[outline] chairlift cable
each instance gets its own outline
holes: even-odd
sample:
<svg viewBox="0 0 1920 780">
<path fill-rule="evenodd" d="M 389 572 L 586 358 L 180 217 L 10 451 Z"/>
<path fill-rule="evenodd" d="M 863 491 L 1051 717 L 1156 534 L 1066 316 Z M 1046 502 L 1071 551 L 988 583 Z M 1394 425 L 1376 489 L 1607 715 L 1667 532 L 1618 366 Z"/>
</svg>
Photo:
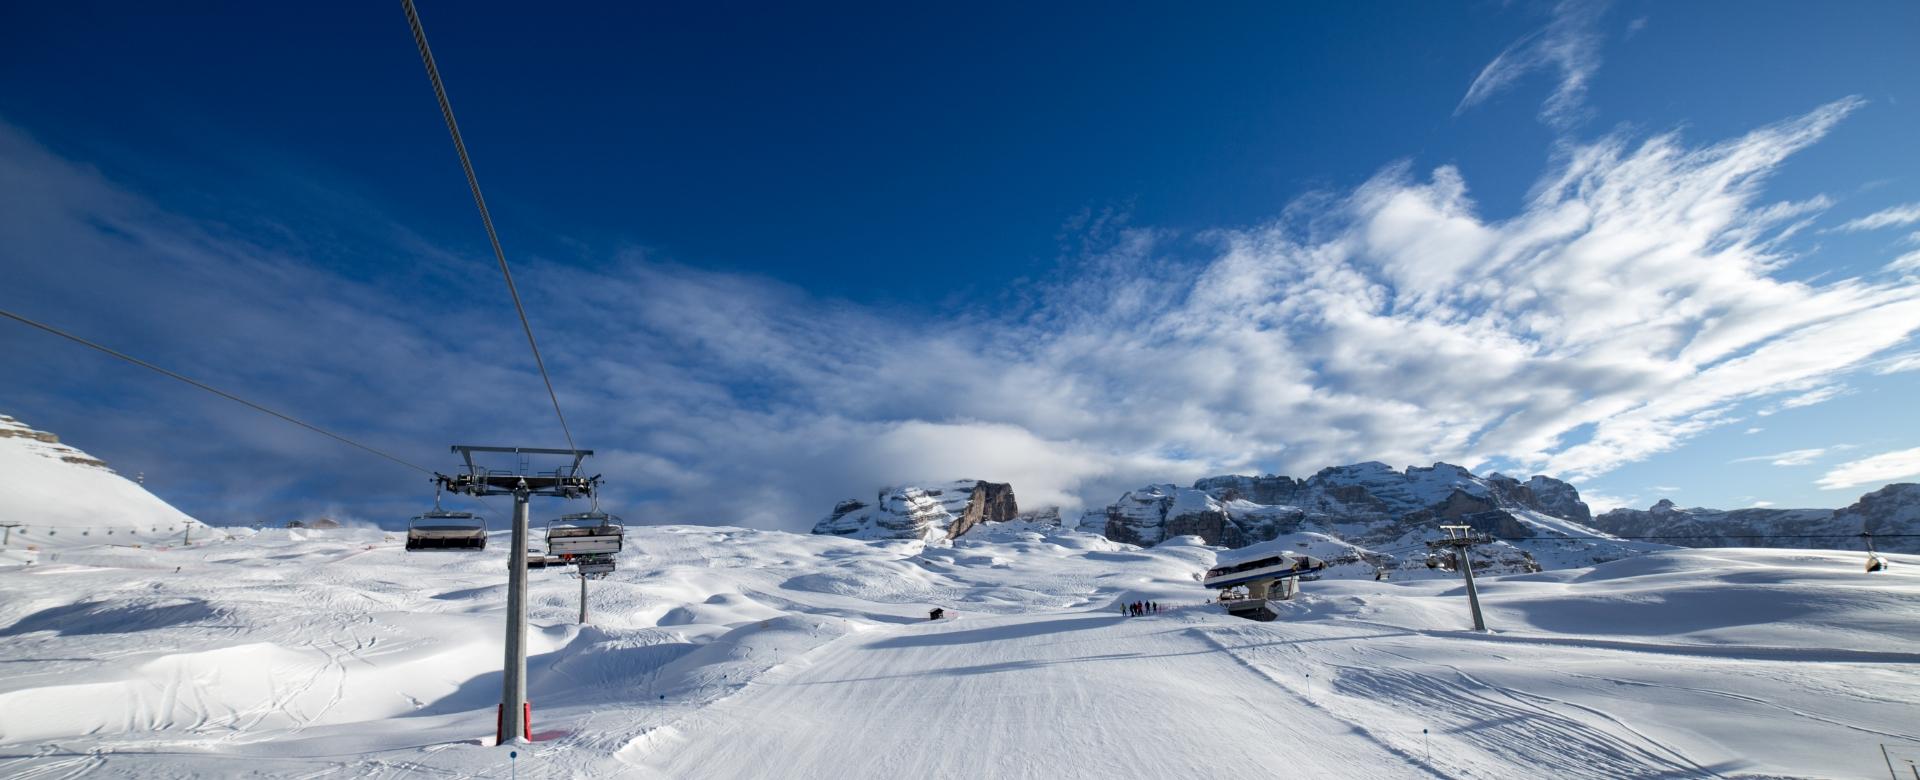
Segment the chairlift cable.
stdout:
<svg viewBox="0 0 1920 780">
<path fill-rule="evenodd" d="M 331 438 L 343 443 L 424 473 L 433 474 L 431 470 L 370 446 L 361 443 L 188 377 L 102 345 L 52 326 L 0 308 L 0 315 L 104 353 L 119 359 L 164 375 Z"/>
<path fill-rule="evenodd" d="M 457 123 L 416 9 L 413 0 L 402 0 L 403 7 L 424 66 L 430 80 L 491 245 L 538 368 L 570 449 L 577 449 L 557 397 L 505 256 Z"/>
</svg>

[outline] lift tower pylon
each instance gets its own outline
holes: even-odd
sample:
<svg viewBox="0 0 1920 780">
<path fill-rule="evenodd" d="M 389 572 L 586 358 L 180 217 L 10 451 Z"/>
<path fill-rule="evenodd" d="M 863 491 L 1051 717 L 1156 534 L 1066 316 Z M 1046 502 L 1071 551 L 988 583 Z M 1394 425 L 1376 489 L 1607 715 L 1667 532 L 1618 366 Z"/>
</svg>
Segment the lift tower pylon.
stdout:
<svg viewBox="0 0 1920 780">
<path fill-rule="evenodd" d="M 599 476 L 585 477 L 579 472 L 582 461 L 593 454 L 592 450 L 454 445 L 451 451 L 462 456 L 466 468 L 465 473 L 449 476 L 436 474 L 435 479 L 445 490 L 476 497 L 510 495 L 515 499 L 511 548 L 508 559 L 508 597 L 502 695 L 496 745 L 530 739 L 530 715 L 526 697 L 527 571 L 530 500 L 533 495 L 573 499 L 593 496 Z M 513 454 L 514 469 L 489 469 L 475 462 L 475 454 Z M 570 459 L 569 464 L 549 472 L 532 471 L 531 462 L 535 456 L 559 456 Z"/>
<path fill-rule="evenodd" d="M 1471 549 L 1474 544 L 1487 542 L 1491 540 L 1474 533 L 1470 525 L 1441 525 L 1441 529 L 1447 534 L 1446 538 L 1427 542 L 1430 549 L 1451 548 L 1456 551 L 1463 574 L 1475 631 L 1487 631 L 1478 598 L 1471 558 Z"/>
</svg>

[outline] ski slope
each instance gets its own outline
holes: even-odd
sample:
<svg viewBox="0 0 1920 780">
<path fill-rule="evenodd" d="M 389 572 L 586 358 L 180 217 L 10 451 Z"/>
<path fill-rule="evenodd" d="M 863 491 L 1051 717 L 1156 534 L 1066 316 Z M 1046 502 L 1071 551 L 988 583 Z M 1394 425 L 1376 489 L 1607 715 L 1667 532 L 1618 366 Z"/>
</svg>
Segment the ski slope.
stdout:
<svg viewBox="0 0 1920 780">
<path fill-rule="evenodd" d="M 481 553 L 405 553 L 394 536 L 365 530 L 275 531 L 187 548 L 64 548 L 33 567 L 0 570 L 0 777 L 26 777 L 961 777 L 1873 777 L 1887 771 L 1878 746 L 1920 744 L 1920 556 L 1894 556 L 1894 570 L 1865 576 L 1856 553 L 1731 549 L 1664 551 L 1594 567 L 1481 580 L 1491 634 L 1471 633 L 1458 581 L 1312 581 L 1282 620 L 1262 625 L 1224 617 L 1192 579 L 1216 554 L 1187 537 L 1146 549 L 1020 523 L 940 546 L 692 526 L 634 528 L 618 574 L 592 585 L 593 625 L 575 625 L 577 583 L 554 571 L 533 572 L 530 683 L 536 742 L 519 747 L 517 766 L 492 741 L 504 596 L 502 539 Z M 1159 615 L 1123 619 L 1117 605 L 1136 598 L 1161 601 Z M 947 620 L 925 620 L 932 605 L 947 607 Z"/>
</svg>

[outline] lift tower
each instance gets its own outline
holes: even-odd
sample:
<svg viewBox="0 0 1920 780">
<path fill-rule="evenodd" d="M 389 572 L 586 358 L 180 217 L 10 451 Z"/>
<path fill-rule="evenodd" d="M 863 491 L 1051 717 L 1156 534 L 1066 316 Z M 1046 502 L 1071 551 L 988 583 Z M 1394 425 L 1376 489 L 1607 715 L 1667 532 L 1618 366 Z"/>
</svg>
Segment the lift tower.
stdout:
<svg viewBox="0 0 1920 780">
<path fill-rule="evenodd" d="M 581 462 L 592 454 L 592 450 L 454 445 L 451 451 L 462 456 L 466 472 L 450 476 L 436 474 L 436 481 L 446 490 L 475 497 L 511 495 L 515 501 L 511 550 L 508 557 L 508 597 L 503 688 L 496 745 L 530 738 L 530 714 L 526 696 L 526 660 L 528 544 L 531 497 L 538 495 L 571 499 L 592 496 L 600 478 L 580 475 Z M 475 454 L 512 454 L 514 469 L 489 469 L 475 462 Z M 549 471 L 534 471 L 531 467 L 534 456 L 557 456 L 571 460 L 568 465 Z"/>
<path fill-rule="evenodd" d="M 1446 538 L 1427 542 L 1431 551 L 1449 547 L 1457 553 L 1460 568 L 1463 572 L 1475 631 L 1487 631 L 1478 598 L 1471 558 L 1472 545 L 1490 542 L 1490 538 L 1475 534 L 1469 525 L 1441 525 L 1441 529 L 1446 533 Z"/>
</svg>

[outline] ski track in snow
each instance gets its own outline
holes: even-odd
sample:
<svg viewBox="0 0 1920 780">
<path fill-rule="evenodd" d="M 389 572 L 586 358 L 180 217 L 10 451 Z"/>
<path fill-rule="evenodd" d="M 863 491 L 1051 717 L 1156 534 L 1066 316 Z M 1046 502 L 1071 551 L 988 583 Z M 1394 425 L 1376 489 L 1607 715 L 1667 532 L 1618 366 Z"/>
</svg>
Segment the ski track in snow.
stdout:
<svg viewBox="0 0 1920 780">
<path fill-rule="evenodd" d="M 519 747 L 520 777 L 960 777 L 1075 778 L 1315 775 L 1329 777 L 1863 777 L 1883 772 L 1879 743 L 1920 743 L 1920 556 L 1896 556 L 1892 572 L 1860 576 L 1857 555 L 1799 550 L 1671 551 L 1579 571 L 1485 579 L 1489 634 L 1461 631 L 1466 609 L 1457 581 L 1317 581 L 1272 624 L 1237 621 L 1208 606 L 1192 575 L 1212 564 L 1215 551 L 1180 539 L 1144 550 L 1073 532 L 978 532 L 949 547 L 679 525 L 633 529 L 618 575 L 592 584 L 594 626 L 573 625 L 577 583 L 554 571 L 532 571 L 529 683 L 537 742 Z M 346 530 L 271 533 L 184 549 L 67 547 L 33 567 L 0 570 L 0 777 L 506 777 L 506 751 L 490 745 L 499 678 L 504 542 L 474 555 L 403 553 L 389 534 Z M 1162 602 L 1162 614 L 1122 619 L 1116 605 L 1139 598 Z M 932 605 L 948 607 L 949 619 L 926 621 Z"/>
</svg>

